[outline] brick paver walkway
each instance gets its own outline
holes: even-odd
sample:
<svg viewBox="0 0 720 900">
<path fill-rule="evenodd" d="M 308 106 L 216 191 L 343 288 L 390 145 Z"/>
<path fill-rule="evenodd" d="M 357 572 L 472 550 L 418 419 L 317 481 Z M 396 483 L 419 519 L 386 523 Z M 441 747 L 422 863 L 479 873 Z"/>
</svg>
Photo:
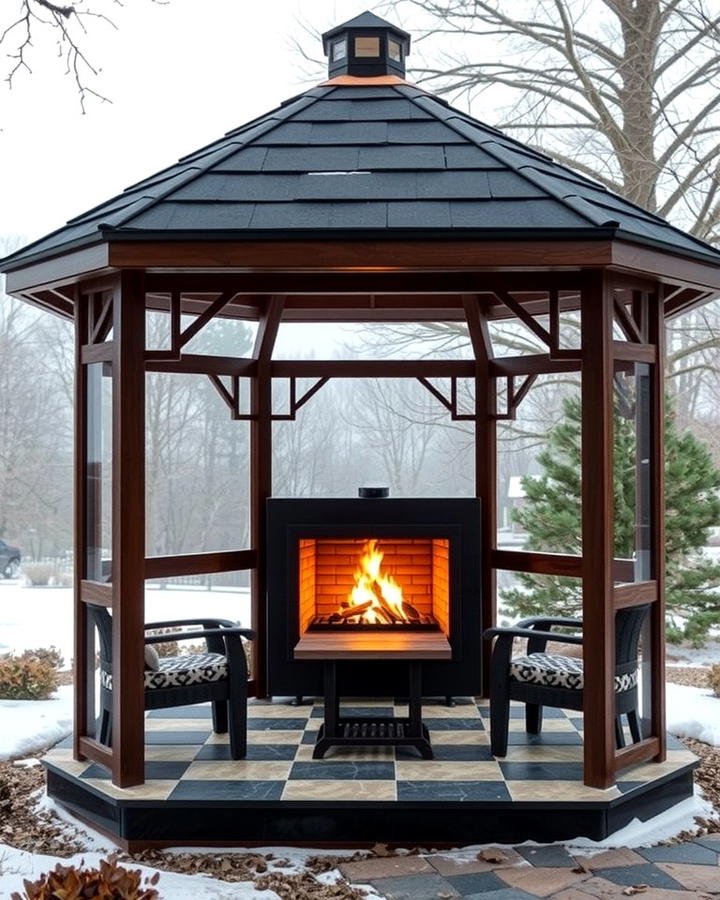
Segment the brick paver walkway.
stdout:
<svg viewBox="0 0 720 900">
<path fill-rule="evenodd" d="M 449 900 L 460 897 L 466 900 L 531 900 L 538 897 L 562 900 L 582 900 L 640 895 L 649 900 L 683 900 L 688 897 L 709 898 L 720 895 L 720 834 L 713 834 L 686 843 L 635 849 L 587 850 L 556 845 L 490 849 L 479 853 L 432 853 L 419 855 L 376 857 L 340 865 L 347 881 L 357 885 L 371 885 L 385 900 Z"/>
</svg>

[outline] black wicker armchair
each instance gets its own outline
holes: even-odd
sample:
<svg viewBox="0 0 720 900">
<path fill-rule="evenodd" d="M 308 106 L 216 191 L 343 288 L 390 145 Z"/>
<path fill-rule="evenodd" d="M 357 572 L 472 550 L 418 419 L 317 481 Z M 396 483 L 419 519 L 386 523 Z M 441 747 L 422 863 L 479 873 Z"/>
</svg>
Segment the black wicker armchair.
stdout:
<svg viewBox="0 0 720 900">
<path fill-rule="evenodd" d="M 582 635 L 553 632 L 552 627 L 583 629 L 582 620 L 576 619 L 538 616 L 520 621 L 516 626 L 491 628 L 485 631 L 485 638 L 496 637 L 491 659 L 490 690 L 491 748 L 493 755 L 502 757 L 507 754 L 510 700 L 525 702 L 526 731 L 537 735 L 542 730 L 542 706 L 575 710 L 583 710 L 583 660 L 570 656 L 550 655 L 545 652 L 548 641 L 558 641 L 568 644 L 582 645 Z M 618 610 L 615 618 L 616 645 L 615 686 L 616 708 L 615 733 L 617 747 L 625 746 L 621 716 L 626 714 L 633 743 L 642 739 L 638 711 L 638 647 L 641 630 L 649 609 L 649 604 Z M 512 657 L 513 642 L 516 637 L 527 639 L 526 656 Z"/>
<path fill-rule="evenodd" d="M 247 751 L 247 689 L 248 669 L 242 639 L 251 640 L 256 636 L 252 630 L 238 627 L 233 621 L 200 617 L 193 620 L 173 620 L 145 623 L 146 630 L 199 626 L 193 630 L 172 632 L 145 636 L 146 656 L 145 679 L 145 709 L 167 708 L 211 701 L 212 705 L 213 730 L 217 733 L 229 733 L 232 759 L 244 758 Z M 112 739 L 112 617 L 105 607 L 88 604 L 89 615 L 98 632 L 100 643 L 100 716 L 99 741 L 110 746 Z M 158 658 L 151 645 L 171 641 L 202 640 L 206 642 L 206 652 L 180 656 Z"/>
</svg>

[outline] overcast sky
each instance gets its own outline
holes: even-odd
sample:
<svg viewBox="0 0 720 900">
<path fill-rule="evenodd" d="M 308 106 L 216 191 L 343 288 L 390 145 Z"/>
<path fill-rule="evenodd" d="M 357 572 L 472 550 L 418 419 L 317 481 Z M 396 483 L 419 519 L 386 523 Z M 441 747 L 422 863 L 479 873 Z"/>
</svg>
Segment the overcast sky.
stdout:
<svg viewBox="0 0 720 900">
<path fill-rule="evenodd" d="M 251 3 L 238 0 L 172 0 L 162 5 L 146 0 L 129 0 L 112 13 L 118 30 L 97 21 L 85 45 L 91 59 L 103 72 L 93 84 L 113 101 L 105 104 L 90 98 L 83 116 L 72 80 L 64 76 L 54 47 L 37 39 L 33 57 L 29 57 L 34 73 L 19 72 L 12 90 L 0 85 L 0 235 L 35 239 L 145 177 L 309 87 L 306 64 L 292 47 L 293 36 L 302 37 L 304 45 L 312 48 L 312 41 L 302 34 L 299 21 L 307 22 L 321 32 L 373 6 L 368 0 L 267 0 Z M 412 31 L 412 22 L 401 23 Z"/>
</svg>

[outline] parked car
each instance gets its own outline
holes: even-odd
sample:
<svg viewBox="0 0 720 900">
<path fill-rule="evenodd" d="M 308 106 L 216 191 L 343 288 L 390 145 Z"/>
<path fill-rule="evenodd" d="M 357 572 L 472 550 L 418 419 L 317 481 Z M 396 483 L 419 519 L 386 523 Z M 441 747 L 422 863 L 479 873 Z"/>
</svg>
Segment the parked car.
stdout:
<svg viewBox="0 0 720 900">
<path fill-rule="evenodd" d="M 15 576 L 19 570 L 21 558 L 21 552 L 19 548 L 11 546 L 4 541 L 0 539 L 0 570 L 5 578 L 11 578 Z"/>
</svg>

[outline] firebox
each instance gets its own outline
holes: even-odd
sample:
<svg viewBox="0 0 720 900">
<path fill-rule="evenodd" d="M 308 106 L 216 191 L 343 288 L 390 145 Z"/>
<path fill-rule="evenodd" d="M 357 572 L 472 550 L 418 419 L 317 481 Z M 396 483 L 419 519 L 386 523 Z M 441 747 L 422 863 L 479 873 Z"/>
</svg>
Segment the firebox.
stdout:
<svg viewBox="0 0 720 900">
<path fill-rule="evenodd" d="M 403 655 L 422 660 L 423 695 L 447 697 L 481 692 L 480 500 L 467 498 L 309 499 L 272 498 L 268 502 L 267 580 L 268 588 L 268 693 L 283 696 L 319 696 L 323 690 L 323 647 L 351 662 L 372 659 L 360 665 L 344 665 L 338 675 L 343 696 L 372 696 L 402 695 L 407 689 L 407 669 L 386 648 L 402 648 Z"/>
</svg>

